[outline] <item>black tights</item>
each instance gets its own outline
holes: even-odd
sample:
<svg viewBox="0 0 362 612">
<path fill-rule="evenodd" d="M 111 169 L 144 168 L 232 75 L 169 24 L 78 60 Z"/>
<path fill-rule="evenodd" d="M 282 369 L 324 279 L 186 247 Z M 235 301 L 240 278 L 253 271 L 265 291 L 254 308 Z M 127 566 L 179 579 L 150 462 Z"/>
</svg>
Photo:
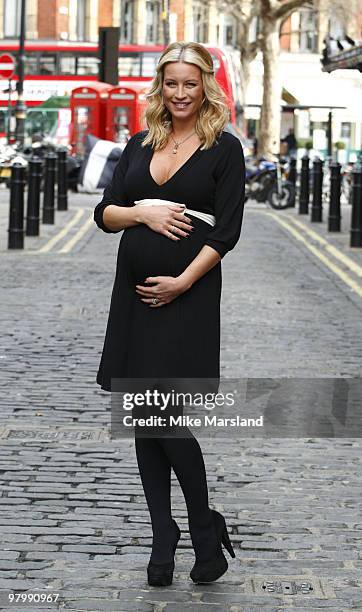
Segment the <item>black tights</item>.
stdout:
<svg viewBox="0 0 362 612">
<path fill-rule="evenodd" d="M 140 437 L 135 427 L 135 444 L 137 460 L 142 483 L 151 519 L 153 534 L 153 541 L 151 561 L 155 563 L 166 563 L 172 559 L 172 544 L 174 540 L 174 530 L 172 526 L 171 503 L 170 493 L 171 489 L 171 466 L 179 482 L 185 498 L 187 508 L 190 534 L 197 561 L 206 561 L 213 556 L 217 543 L 212 517 L 208 503 L 208 491 L 204 460 L 199 443 L 187 427 L 185 430 L 187 437 Z"/>
</svg>

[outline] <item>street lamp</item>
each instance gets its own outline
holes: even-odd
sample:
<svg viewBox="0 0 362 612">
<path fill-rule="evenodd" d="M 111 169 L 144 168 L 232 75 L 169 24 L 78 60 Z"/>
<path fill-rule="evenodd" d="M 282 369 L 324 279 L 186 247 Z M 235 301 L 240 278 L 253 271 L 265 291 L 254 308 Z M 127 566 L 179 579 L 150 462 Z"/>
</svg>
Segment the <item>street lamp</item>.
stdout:
<svg viewBox="0 0 362 612">
<path fill-rule="evenodd" d="M 19 143 L 21 147 L 24 145 L 25 129 L 26 106 L 23 99 L 24 70 L 25 58 L 25 36 L 26 14 L 26 0 L 21 0 L 20 32 L 18 57 L 17 68 L 18 79 L 17 86 L 17 103 L 15 108 L 16 126 L 16 139 Z"/>
</svg>

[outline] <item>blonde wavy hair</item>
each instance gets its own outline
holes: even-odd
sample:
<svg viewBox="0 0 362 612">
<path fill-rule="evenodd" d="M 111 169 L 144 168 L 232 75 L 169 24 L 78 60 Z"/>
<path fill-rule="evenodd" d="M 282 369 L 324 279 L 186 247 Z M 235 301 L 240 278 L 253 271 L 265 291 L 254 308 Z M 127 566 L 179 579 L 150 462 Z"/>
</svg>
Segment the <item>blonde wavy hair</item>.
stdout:
<svg viewBox="0 0 362 612">
<path fill-rule="evenodd" d="M 195 42 L 175 42 L 168 45 L 161 55 L 156 68 L 156 74 L 146 95 L 148 104 L 142 116 L 142 121 L 145 121 L 149 130 L 142 142 L 142 147 L 151 144 L 156 151 L 165 148 L 172 126 L 172 115 L 164 104 L 162 95 L 165 65 L 170 62 L 186 62 L 200 67 L 204 94 L 204 99 L 194 128 L 202 143 L 201 150 L 210 149 L 220 134 L 229 120 L 229 110 L 225 93 L 216 80 L 214 74 L 212 55 L 204 46 Z"/>
</svg>

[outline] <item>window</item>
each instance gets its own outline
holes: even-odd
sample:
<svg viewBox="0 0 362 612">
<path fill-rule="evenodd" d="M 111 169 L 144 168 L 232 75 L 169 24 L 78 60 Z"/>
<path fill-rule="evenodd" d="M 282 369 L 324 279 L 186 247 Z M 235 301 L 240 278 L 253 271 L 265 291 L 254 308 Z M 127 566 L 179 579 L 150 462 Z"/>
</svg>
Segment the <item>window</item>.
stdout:
<svg viewBox="0 0 362 612">
<path fill-rule="evenodd" d="M 38 53 L 34 52 L 29 52 L 29 51 L 25 54 L 24 69 L 24 75 L 36 75 L 39 73 L 38 60 Z M 16 65 L 18 61 L 18 51 L 12 50 L 10 54 L 14 56 Z"/>
<path fill-rule="evenodd" d="M 75 75 L 76 73 L 76 58 L 72 55 L 64 55 L 64 54 L 59 56 L 59 73 L 62 75 Z"/>
<path fill-rule="evenodd" d="M 341 138 L 349 139 L 351 136 L 351 123 L 349 122 L 342 122 L 341 125 L 341 130 L 340 134 Z"/>
<path fill-rule="evenodd" d="M 227 45 L 236 46 L 237 30 L 237 25 L 235 17 L 233 15 L 227 14 L 225 17 L 225 44 Z"/>
<path fill-rule="evenodd" d="M 20 27 L 21 5 L 21 0 L 4 0 L 4 38 L 12 38 L 19 37 L 20 33 Z"/>
<path fill-rule="evenodd" d="M 85 156 L 85 152 L 86 138 L 88 133 L 92 133 L 93 127 L 93 115 L 92 110 L 88 107 L 77 107 L 75 110 L 75 146 L 77 154 L 81 156 Z"/>
<path fill-rule="evenodd" d="M 121 52 L 119 58 L 118 63 L 119 77 L 134 76 L 140 76 L 141 70 L 141 55 L 138 53 L 134 53 L 130 54 Z"/>
<path fill-rule="evenodd" d="M 195 41 L 200 42 L 207 42 L 207 26 L 208 20 L 205 6 L 199 3 L 195 3 L 193 9 L 194 38 Z"/>
<path fill-rule="evenodd" d="M 97 57 L 87 56 L 83 56 L 79 55 L 76 59 L 76 75 L 98 75 L 99 71 L 99 60 Z"/>
<path fill-rule="evenodd" d="M 38 54 L 29 52 L 25 56 L 24 70 L 26 75 L 36 75 L 39 73 L 38 60 Z"/>
<path fill-rule="evenodd" d="M 150 53 L 146 52 L 142 54 L 142 67 L 141 72 L 142 72 L 141 76 L 146 77 L 154 77 L 156 73 L 156 67 L 161 54 L 162 53 Z"/>
<path fill-rule="evenodd" d="M 133 34 L 132 27 L 134 11 L 134 5 L 133 0 L 121 0 L 121 13 L 120 36 L 120 41 L 126 43 L 126 42 L 131 43 L 133 38 Z"/>
<path fill-rule="evenodd" d="M 127 52 L 125 51 L 120 53 L 118 64 L 119 76 L 124 77 L 130 76 L 135 77 L 141 76 L 144 77 L 153 77 L 156 72 L 156 67 L 161 54 L 161 52 L 145 52 L 141 53 L 137 52 Z"/>
<path fill-rule="evenodd" d="M 146 1 L 146 43 L 157 43 L 159 38 L 158 31 L 159 26 L 161 19 L 161 15 L 160 4 L 158 0 L 152 0 L 150 1 Z"/>
<path fill-rule="evenodd" d="M 85 28 L 86 20 L 86 0 L 77 0 L 77 19 L 76 24 L 77 40 L 81 41 L 85 40 L 86 36 L 86 26 Z"/>
<path fill-rule="evenodd" d="M 317 33 L 318 29 L 317 25 L 316 12 L 312 9 L 305 9 L 300 11 L 300 23 L 299 46 L 301 52 L 310 52 L 314 53 L 317 52 Z"/>
<path fill-rule="evenodd" d="M 56 56 L 57 55 L 53 54 L 42 53 L 40 56 L 39 61 L 39 74 L 44 75 L 53 75 L 57 73 L 56 66 Z"/>
</svg>

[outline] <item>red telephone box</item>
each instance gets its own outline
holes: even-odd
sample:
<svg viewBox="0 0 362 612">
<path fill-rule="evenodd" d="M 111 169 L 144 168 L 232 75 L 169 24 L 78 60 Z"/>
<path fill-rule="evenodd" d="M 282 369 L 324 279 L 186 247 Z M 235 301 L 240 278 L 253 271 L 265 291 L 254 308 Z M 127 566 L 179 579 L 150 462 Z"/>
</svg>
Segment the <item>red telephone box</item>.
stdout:
<svg viewBox="0 0 362 612">
<path fill-rule="evenodd" d="M 143 83 L 133 82 L 118 86 L 111 89 L 108 94 L 105 136 L 106 139 L 114 142 L 121 142 L 139 131 L 147 127 L 145 122 L 141 122 L 141 115 L 147 104 L 145 95 L 147 91 Z"/>
<path fill-rule="evenodd" d="M 109 93 L 113 86 L 102 82 L 95 82 L 90 86 L 85 86 L 76 88 L 72 90 L 70 103 L 71 107 L 71 120 L 72 124 L 71 133 L 71 141 L 74 153 L 84 156 L 85 150 L 85 138 L 88 133 L 103 139 L 105 138 L 106 116 L 106 109 Z"/>
</svg>

